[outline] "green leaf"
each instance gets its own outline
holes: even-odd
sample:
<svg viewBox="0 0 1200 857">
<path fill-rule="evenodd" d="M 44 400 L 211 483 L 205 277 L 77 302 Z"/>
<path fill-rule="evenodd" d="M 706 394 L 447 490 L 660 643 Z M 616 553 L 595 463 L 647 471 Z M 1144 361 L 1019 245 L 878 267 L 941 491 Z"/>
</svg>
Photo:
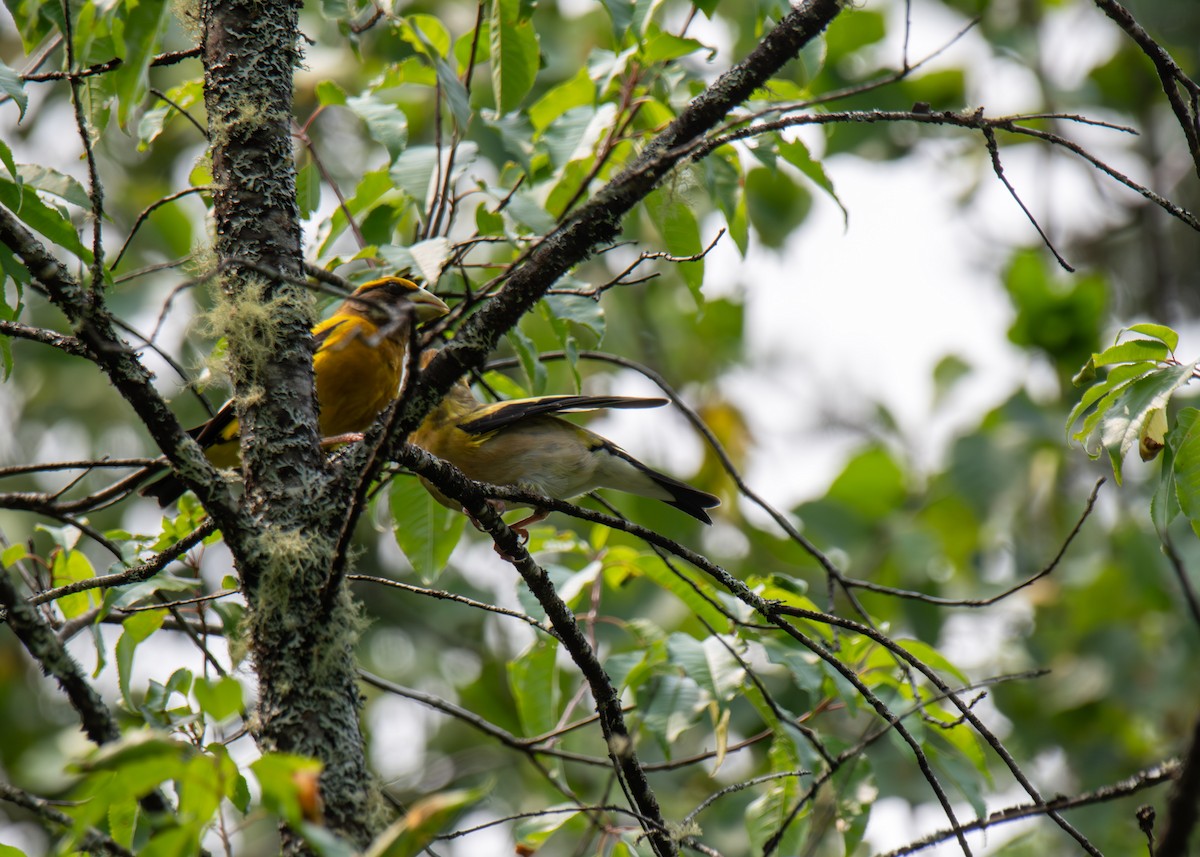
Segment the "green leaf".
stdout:
<svg viewBox="0 0 1200 857">
<path fill-rule="evenodd" d="M 416 201 L 419 207 L 424 207 L 430 198 L 430 186 L 439 163 L 437 148 L 428 144 L 405 149 L 393 163 L 388 174 L 402 190 Z"/>
<path fill-rule="evenodd" d="M 1097 367 L 1123 363 L 1144 362 L 1156 363 L 1167 359 L 1169 350 L 1167 345 L 1160 341 L 1140 339 L 1135 339 L 1109 347 L 1103 351 L 1092 356 L 1091 363 Z"/>
<path fill-rule="evenodd" d="M 22 164 L 18 168 L 19 179 L 27 186 L 46 192 L 85 209 L 91 207 L 91 201 L 85 188 L 74 178 L 51 168 L 38 165 Z"/>
<path fill-rule="evenodd" d="M 662 237 L 667 250 L 672 255 L 681 257 L 698 255 L 703 249 L 698 222 L 690 209 L 674 195 L 660 187 L 646 197 L 644 204 L 654 226 Z M 698 303 L 702 303 L 701 289 L 704 273 L 704 260 L 676 263 L 678 270 Z"/>
<path fill-rule="evenodd" d="M 301 219 L 308 219 L 319 208 L 321 192 L 321 175 L 314 162 L 310 159 L 297 173 L 296 180 L 296 195 Z"/>
<path fill-rule="evenodd" d="M 681 734 L 695 724 L 706 703 L 697 682 L 686 676 L 668 674 L 660 677 L 648 693 L 644 692 L 639 700 L 639 710 L 642 715 L 644 727 L 658 739 L 669 759 L 670 749 Z"/>
<path fill-rule="evenodd" d="M 647 65 L 652 65 L 666 62 L 689 55 L 697 51 L 707 49 L 704 44 L 695 39 L 683 38 L 661 30 L 654 32 L 652 29 L 652 34 L 647 38 L 640 52 L 641 61 Z"/>
<path fill-rule="evenodd" d="M 14 160 L 12 152 L 8 145 L 2 140 L 0 140 L 0 163 L 3 163 L 12 179 L 19 181 L 20 179 L 18 168 Z"/>
<path fill-rule="evenodd" d="M 162 626 L 166 614 L 166 610 L 148 610 L 135 613 L 128 617 L 122 624 L 123 631 L 116 648 L 119 684 L 122 697 L 131 709 L 137 708 L 130 694 L 130 686 L 133 658 L 137 647 Z"/>
<path fill-rule="evenodd" d="M 1101 443 L 1109 455 L 1118 484 L 1121 480 L 1121 466 L 1127 453 L 1138 441 L 1143 427 L 1153 410 L 1165 408 L 1172 394 L 1190 380 L 1197 363 L 1164 367 L 1150 373 L 1125 386 L 1106 408 L 1103 403 L 1098 409 L 1100 417 L 1097 429 Z"/>
<path fill-rule="evenodd" d="M 292 826 L 299 826 L 305 815 L 305 806 L 310 797 L 307 793 L 310 788 L 314 788 L 323 766 L 318 760 L 285 753 L 271 752 L 265 754 L 250 765 L 261 789 L 262 801 L 267 808 L 284 819 Z"/>
<path fill-rule="evenodd" d="M 1066 428 L 1068 433 L 1080 416 L 1092 406 L 1107 396 L 1114 396 L 1121 389 L 1133 381 L 1155 371 L 1156 363 L 1126 364 L 1120 365 L 1109 371 L 1104 381 L 1095 384 L 1087 389 L 1068 417 Z M 1097 410 L 1071 438 L 1081 443 L 1085 443 L 1104 409 L 1098 405 Z"/>
<path fill-rule="evenodd" d="M 356 187 L 354 196 L 347 200 L 345 207 L 339 206 L 335 211 L 325 227 L 326 232 L 322 237 L 318 253 L 322 256 L 328 252 L 333 243 L 348 227 L 346 209 L 353 216 L 359 216 L 376 204 L 387 194 L 395 192 L 394 180 L 389 170 L 381 169 L 365 173 Z M 412 150 L 405 151 L 401 158 Z"/>
<path fill-rule="evenodd" d="M 56 587 L 93 578 L 96 572 L 85 554 L 76 550 L 58 551 L 54 557 L 52 568 L 52 581 Z M 94 591 L 88 590 L 59 598 L 57 603 L 65 618 L 70 619 L 80 616 L 89 609 Z"/>
<path fill-rule="evenodd" d="M 30 556 L 26 545 L 22 543 L 16 543 L 9 546 L 0 553 L 0 566 L 8 568 Z"/>
<path fill-rule="evenodd" d="M 554 319 L 571 322 L 587 329 L 599 340 L 603 339 L 606 327 L 604 309 L 599 302 L 583 295 L 548 295 L 543 302 L 548 314 Z M 565 280 L 560 280 L 558 284 L 563 285 Z"/>
<path fill-rule="evenodd" d="M 24 89 L 23 82 L 20 76 L 14 70 L 0 61 L 0 93 L 6 94 L 13 99 L 18 108 L 18 123 L 23 119 L 28 103 L 28 96 Z"/>
<path fill-rule="evenodd" d="M 1168 444 L 1163 453 L 1159 481 L 1151 501 L 1151 519 L 1160 538 L 1165 538 L 1169 525 L 1182 511 L 1178 496 L 1175 478 L 1174 453 L 1171 447 L 1171 439 L 1168 433 Z M 1180 413 L 1176 423 L 1177 428 L 1185 411 L 1195 409 L 1184 409 Z M 1198 414 L 1192 413 L 1188 419 L 1194 422 Z"/>
<path fill-rule="evenodd" d="M 192 690 L 202 711 L 215 721 L 221 721 L 240 712 L 243 707 L 242 689 L 240 683 L 231 676 L 224 676 L 215 680 L 203 678 L 196 679 Z"/>
<path fill-rule="evenodd" d="M 632 560 L 624 560 L 638 572 L 670 592 L 683 602 L 692 612 L 714 628 L 720 629 L 728 627 L 729 619 L 712 603 L 714 597 L 709 587 L 703 581 L 695 581 L 669 568 L 653 553 L 640 553 Z M 609 567 L 611 563 L 608 557 L 605 557 L 605 568 Z"/>
<path fill-rule="evenodd" d="M 369 94 L 346 98 L 346 106 L 366 124 L 368 132 L 372 139 L 384 146 L 389 155 L 389 164 L 394 163 L 406 147 L 408 139 L 408 118 L 396 103 L 385 102 Z"/>
<path fill-rule="evenodd" d="M 947 673 L 953 676 L 956 680 L 965 685 L 970 683 L 969 679 L 963 672 L 947 659 L 944 654 L 929 644 L 915 639 L 899 639 L 894 642 L 902 648 L 925 664 L 942 673 Z"/>
<path fill-rule="evenodd" d="M 170 4 L 162 0 L 126 0 L 121 7 L 126 14 L 117 16 L 113 23 L 113 35 L 119 58 L 123 60 L 113 73 L 116 94 L 119 100 L 118 123 L 122 129 L 128 130 L 129 118 L 145 97 L 149 86 L 148 72 L 152 58 L 161 50 L 168 20 Z"/>
<path fill-rule="evenodd" d="M 644 37 L 648 31 L 652 21 L 654 13 L 661 4 L 663 0 L 634 0 L 634 8 L 631 23 L 631 27 L 639 37 Z"/>
<path fill-rule="evenodd" d="M 402 37 L 416 49 L 430 57 L 448 58 L 453 41 L 449 31 L 439 18 L 426 14 L 413 14 L 405 17 Z"/>
<path fill-rule="evenodd" d="M 420 577 L 427 581 L 435 579 L 445 567 L 453 550 L 461 538 L 466 517 L 463 513 L 441 506 L 417 478 L 397 478 L 392 481 L 389 493 L 389 507 L 396 525 L 392 531 L 398 545 Z"/>
<path fill-rule="evenodd" d="M 416 857 L 425 853 L 436 836 L 455 822 L 461 814 L 491 794 L 493 788 L 489 785 L 469 790 L 455 790 L 438 793 L 417 801 L 402 818 L 395 822 L 376 838 L 363 853 L 363 857 Z"/>
<path fill-rule="evenodd" d="M 535 642 L 515 659 L 509 662 L 507 670 L 510 688 L 516 703 L 518 716 L 525 737 L 534 737 L 551 732 L 557 723 L 558 709 L 558 691 L 557 672 L 555 662 L 558 649 L 557 643 L 539 636 Z"/>
<path fill-rule="evenodd" d="M 580 815 L 581 811 L 570 804 L 557 804 L 531 817 L 520 820 L 513 828 L 513 838 L 520 854 L 534 854 L 548 841 L 550 837 Z"/>
<path fill-rule="evenodd" d="M 603 0 L 604 6 L 610 18 L 614 40 L 618 47 L 622 45 L 626 36 L 630 31 L 633 18 L 634 8 L 632 0 Z"/>
<path fill-rule="evenodd" d="M 58 209 L 47 204 L 33 191 L 6 179 L 0 178 L 0 203 L 6 207 L 28 227 L 75 254 L 86 263 L 90 264 L 92 257 L 91 251 L 84 247 L 71 221 Z"/>
<path fill-rule="evenodd" d="M 729 648 L 745 650 L 744 644 L 731 637 L 706 637 L 702 642 L 687 634 L 677 632 L 668 637 L 667 646 L 670 662 L 679 667 L 684 674 L 696 682 L 713 699 L 728 703 L 739 690 L 745 677 L 745 669 Z"/>
<path fill-rule="evenodd" d="M 413 15 L 403 18 L 402 37 L 407 41 L 433 65 L 444 98 L 460 127 L 465 127 L 470 119 L 470 97 L 455 70 L 447 60 L 451 44 L 450 34 L 437 18 L 427 15 Z"/>
<path fill-rule="evenodd" d="M 1178 344 L 1178 334 L 1172 329 L 1164 325 L 1149 323 L 1139 323 L 1124 329 L 1128 331 L 1156 338 L 1165 343 L 1170 352 L 1174 352 Z"/>
<path fill-rule="evenodd" d="M 539 58 L 538 39 L 531 21 L 521 19 L 519 0 L 493 0 L 490 23 L 492 84 L 497 108 L 501 114 L 511 112 L 519 106 L 532 87 L 538 70 Z"/>
<path fill-rule="evenodd" d="M 755 168 L 745 176 L 745 196 L 749 220 L 764 244 L 772 248 L 781 248 L 808 215 L 812 206 L 812 199 L 807 189 L 797 184 L 787 175 L 779 170 L 760 168 Z"/>
<path fill-rule="evenodd" d="M 848 211 L 836 193 L 832 181 L 826 172 L 822 163 L 813 159 L 807 146 L 800 139 L 789 141 L 781 141 L 777 147 L 778 152 L 786 161 L 794 166 L 827 193 L 838 206 L 843 215 L 844 226 L 848 228 Z"/>
<path fill-rule="evenodd" d="M 532 395 L 543 395 L 548 377 L 548 372 L 543 363 L 538 359 L 539 353 L 533 341 L 520 328 L 514 327 L 509 330 L 506 337 L 516 353 L 528 381 L 527 385 Z"/>
<path fill-rule="evenodd" d="M 329 80 L 322 80 L 316 84 L 315 91 L 316 98 L 320 104 L 325 106 L 336 105 L 346 105 L 348 100 L 347 93 L 340 85 L 333 81 Z"/>
<path fill-rule="evenodd" d="M 585 68 L 580 69 L 573 77 L 549 90 L 529 108 L 528 115 L 535 132 L 540 133 L 546 130 L 558 117 L 575 108 L 585 106 L 594 106 L 596 101 L 596 87 Z"/>
<path fill-rule="evenodd" d="M 1193 408 L 1185 408 L 1177 415 L 1176 423 L 1167 436 L 1173 460 L 1170 468 L 1173 475 L 1175 494 L 1179 509 L 1186 515 L 1194 531 L 1200 536 L 1200 411 Z M 1159 529 L 1165 532 L 1165 523 L 1169 522 L 1169 517 L 1164 513 L 1164 525 Z M 1163 469 L 1167 470 L 1167 462 L 1164 458 Z"/>
</svg>

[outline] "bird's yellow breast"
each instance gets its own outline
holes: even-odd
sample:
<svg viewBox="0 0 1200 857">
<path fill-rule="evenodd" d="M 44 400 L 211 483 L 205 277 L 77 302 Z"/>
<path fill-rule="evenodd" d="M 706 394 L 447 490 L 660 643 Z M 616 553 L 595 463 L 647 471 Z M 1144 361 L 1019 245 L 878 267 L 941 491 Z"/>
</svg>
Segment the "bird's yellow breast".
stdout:
<svg viewBox="0 0 1200 857">
<path fill-rule="evenodd" d="M 390 338 L 377 338 L 377 328 L 365 318 L 335 317 L 314 328 L 314 334 L 319 335 L 325 330 L 330 330 L 314 357 L 317 399 L 320 406 L 319 429 L 323 437 L 366 430 L 396 395 L 404 368 L 405 348 Z"/>
</svg>

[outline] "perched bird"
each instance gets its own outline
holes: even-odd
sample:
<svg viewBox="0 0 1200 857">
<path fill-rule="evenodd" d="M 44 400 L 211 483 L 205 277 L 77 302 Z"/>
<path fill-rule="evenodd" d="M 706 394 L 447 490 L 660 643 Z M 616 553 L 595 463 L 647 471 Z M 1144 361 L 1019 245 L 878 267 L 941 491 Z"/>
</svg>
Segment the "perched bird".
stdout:
<svg viewBox="0 0 1200 857">
<path fill-rule="evenodd" d="M 648 467 L 605 438 L 555 415 L 609 408 L 655 408 L 669 403 L 666 399 L 607 396 L 560 395 L 503 401 L 491 404 L 479 402 L 464 379 L 457 382 L 410 438 L 410 442 L 458 467 L 468 478 L 488 483 L 525 489 L 556 499 L 568 499 L 604 486 L 662 501 L 707 524 L 712 522 L 706 510 L 719 505 L 719 498 Z M 549 512 L 535 507 L 532 515 L 511 527 L 524 536 L 525 526 L 545 518 Z M 438 501 L 451 508 L 459 507 L 426 481 L 421 480 Z M 422 354 L 421 363 L 424 368 L 437 352 L 430 349 Z"/>
<path fill-rule="evenodd" d="M 386 277 L 365 283 L 348 296 L 334 314 L 311 329 L 316 348 L 313 361 L 320 434 L 325 439 L 365 431 L 396 396 L 405 365 L 411 325 L 446 315 L 449 309 L 439 298 L 408 280 L 400 277 Z M 233 404 L 229 400 L 213 418 L 188 432 L 206 451 L 207 456 L 217 467 L 233 467 L 240 457 L 239 428 Z M 177 499 L 186 488 L 172 473 L 142 489 L 142 495 L 155 496 L 163 507 Z"/>
</svg>

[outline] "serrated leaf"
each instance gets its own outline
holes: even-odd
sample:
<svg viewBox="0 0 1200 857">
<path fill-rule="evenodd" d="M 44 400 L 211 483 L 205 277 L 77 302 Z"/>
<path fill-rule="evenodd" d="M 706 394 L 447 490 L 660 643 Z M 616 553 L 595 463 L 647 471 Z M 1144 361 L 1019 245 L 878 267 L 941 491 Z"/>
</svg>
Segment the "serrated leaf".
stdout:
<svg viewBox="0 0 1200 857">
<path fill-rule="evenodd" d="M 0 202 L 31 229 L 73 253 L 89 265 L 93 254 L 81 242 L 73 224 L 61 211 L 43 201 L 35 192 L 6 179 L 0 179 Z"/>
<path fill-rule="evenodd" d="M 1193 408 L 1187 408 L 1180 411 L 1168 438 L 1172 454 L 1172 471 L 1176 498 L 1180 509 L 1187 516 L 1195 533 L 1200 534 L 1200 411 Z M 1167 463 L 1164 459 L 1164 468 Z"/>
<path fill-rule="evenodd" d="M 125 13 L 114 20 L 113 35 L 122 62 L 112 74 L 118 99 L 118 123 L 123 130 L 128 130 L 128 121 L 148 92 L 150 63 L 154 55 L 160 51 L 168 22 L 170 4 L 162 0 L 126 0 L 122 7 Z"/>
<path fill-rule="evenodd" d="M 1118 484 L 1121 480 L 1121 467 L 1127 453 L 1137 442 L 1143 427 L 1153 410 L 1165 408 L 1175 390 L 1186 384 L 1192 376 L 1196 363 L 1165 367 L 1148 374 L 1127 385 L 1101 414 L 1097 429 L 1101 443 L 1109 455 Z"/>
<path fill-rule="evenodd" d="M 406 147 L 408 140 L 408 117 L 397 104 L 381 100 L 368 94 L 347 98 L 345 103 L 348 108 L 366 124 L 370 137 L 382 145 L 388 153 L 389 163 L 394 163 Z"/>
<path fill-rule="evenodd" d="M 532 88 L 538 70 L 539 56 L 538 39 L 531 21 L 521 18 L 519 0 L 493 0 L 490 22 L 491 61 L 493 92 L 498 111 L 502 114 L 515 110 Z"/>
<path fill-rule="evenodd" d="M 1097 409 L 1085 422 L 1081 429 L 1069 436 L 1081 444 L 1086 442 L 1107 405 L 1112 402 L 1104 402 L 1105 397 L 1115 398 L 1123 388 L 1133 381 L 1147 375 L 1155 370 L 1155 363 L 1122 365 L 1110 370 L 1104 381 L 1098 383 L 1087 389 L 1068 417 L 1065 428 L 1068 433 L 1079 417 L 1093 405 L 1097 405 Z"/>
<path fill-rule="evenodd" d="M 422 579 L 427 581 L 435 579 L 445 567 L 454 548 L 460 540 L 466 518 L 464 514 L 447 508 L 438 503 L 416 478 L 394 479 L 389 494 L 389 507 L 395 523 L 393 532 L 396 542 Z"/>
<path fill-rule="evenodd" d="M 540 637 L 507 666 L 509 685 L 516 703 L 518 717 L 525 736 L 534 737 L 551 732 L 557 723 L 558 699 L 557 671 L 555 664 L 558 648 L 556 643 Z"/>
<path fill-rule="evenodd" d="M 1151 519 L 1160 538 L 1165 538 L 1170 523 L 1182 512 L 1175 482 L 1174 457 L 1168 438 L 1168 445 L 1163 454 L 1158 484 L 1151 500 Z M 1193 414 L 1190 419 L 1194 420 L 1197 415 Z"/>
<path fill-rule="evenodd" d="M 23 80 L 14 70 L 4 63 L 0 61 L 0 92 L 8 95 L 18 107 L 18 123 L 23 119 L 28 103 L 28 96 L 24 89 Z"/>
</svg>

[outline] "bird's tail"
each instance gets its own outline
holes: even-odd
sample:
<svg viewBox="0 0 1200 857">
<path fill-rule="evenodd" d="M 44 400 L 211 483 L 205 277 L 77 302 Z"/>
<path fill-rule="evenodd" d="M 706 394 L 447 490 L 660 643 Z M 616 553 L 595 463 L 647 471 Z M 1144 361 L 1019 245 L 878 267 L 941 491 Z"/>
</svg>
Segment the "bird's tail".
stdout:
<svg viewBox="0 0 1200 857">
<path fill-rule="evenodd" d="M 606 450 L 618 464 L 616 469 L 621 471 L 614 480 L 606 480 L 609 487 L 660 500 L 673 507 L 706 524 L 712 524 L 711 518 L 706 510 L 720 505 L 720 499 L 715 496 L 647 466 L 613 444 L 605 443 Z"/>
</svg>

